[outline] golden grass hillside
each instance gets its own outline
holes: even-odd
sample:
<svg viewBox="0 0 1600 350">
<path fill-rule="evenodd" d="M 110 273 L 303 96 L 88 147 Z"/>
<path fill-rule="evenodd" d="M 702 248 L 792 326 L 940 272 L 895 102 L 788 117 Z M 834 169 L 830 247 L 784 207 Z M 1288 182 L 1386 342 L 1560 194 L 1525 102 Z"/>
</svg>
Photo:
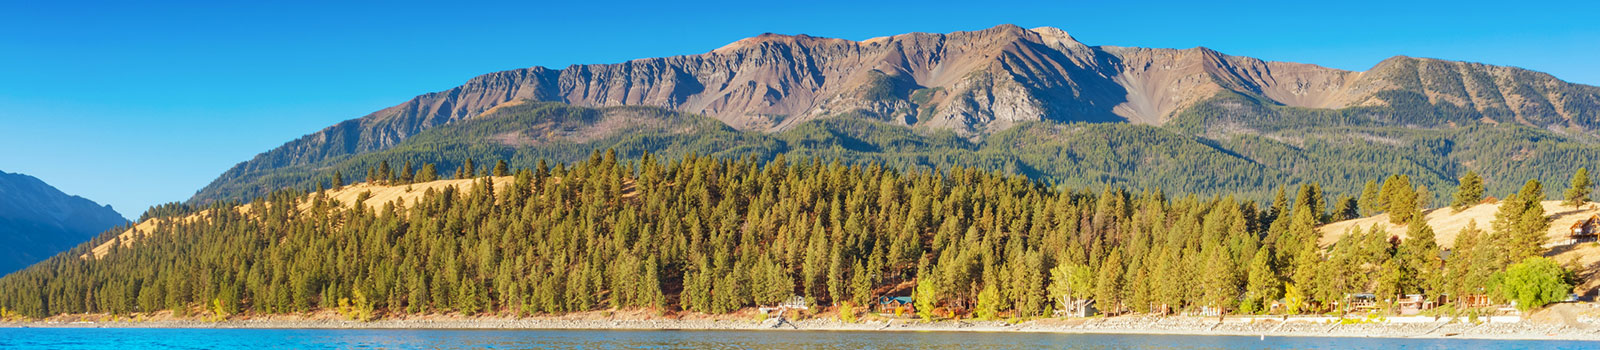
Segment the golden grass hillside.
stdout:
<svg viewBox="0 0 1600 350">
<path fill-rule="evenodd" d="M 369 183 L 358 183 L 326 191 L 327 197 L 344 205 L 353 204 L 363 193 L 370 193 L 370 198 L 360 203 L 374 209 L 379 209 L 386 203 L 399 201 L 408 207 L 415 203 L 430 189 L 437 191 L 453 185 L 459 190 L 466 191 L 477 185 L 481 178 L 473 179 L 454 179 L 399 185 L 381 185 Z M 139 223 L 118 235 L 116 239 L 107 241 L 93 248 L 90 254 L 82 254 L 79 258 L 88 259 L 92 253 L 94 259 L 101 258 L 110 253 L 113 245 L 119 243 L 124 247 L 130 247 L 135 241 L 155 231 L 161 224 L 175 220 L 194 221 L 202 217 L 206 212 L 202 211 L 180 219 L 168 218 L 153 218 Z M 510 186 L 515 178 L 510 176 L 492 177 L 496 193 Z M 301 200 L 299 206 L 301 210 L 308 210 L 311 205 L 310 196 Z M 249 210 L 250 204 L 245 204 L 234 209 L 244 212 Z"/>
<path fill-rule="evenodd" d="M 1556 244 L 1567 239 L 1571 225 L 1600 213 L 1600 206 L 1590 202 L 1577 208 L 1564 205 L 1559 201 L 1542 201 L 1542 205 L 1551 222 L 1546 234 L 1546 243 L 1551 249 L 1545 254 L 1560 263 L 1572 265 L 1567 267 L 1577 269 L 1583 281 L 1575 291 L 1581 295 L 1593 294 L 1600 285 L 1600 244 L 1592 242 L 1569 245 Z M 1491 225 L 1500 202 L 1475 205 L 1459 212 L 1447 207 L 1424 211 L 1428 224 L 1433 228 L 1438 245 L 1447 249 L 1453 246 L 1456 236 L 1471 222 L 1475 221 L 1479 229 L 1490 233 Z M 1375 216 L 1335 222 L 1319 227 L 1322 237 L 1320 243 L 1325 246 L 1333 243 L 1356 227 L 1367 230 L 1375 225 L 1384 228 L 1390 235 L 1405 238 L 1407 227 L 1390 223 L 1388 213 Z"/>
</svg>

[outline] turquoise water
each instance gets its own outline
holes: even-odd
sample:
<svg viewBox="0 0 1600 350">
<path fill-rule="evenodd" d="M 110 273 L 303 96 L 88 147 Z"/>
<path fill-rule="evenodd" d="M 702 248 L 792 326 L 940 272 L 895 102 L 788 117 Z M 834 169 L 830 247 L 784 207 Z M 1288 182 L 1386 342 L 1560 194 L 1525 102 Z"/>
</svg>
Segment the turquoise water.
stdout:
<svg viewBox="0 0 1600 350">
<path fill-rule="evenodd" d="M 517 330 L 374 330 L 224 329 L 80 329 L 0 328 L 0 349 L 106 349 L 129 350 L 152 349 L 570 349 L 585 348 L 716 349 L 776 348 L 829 349 L 1025 349 L 1048 348 L 1097 349 L 1211 349 L 1224 348 L 1281 349 L 1598 349 L 1600 343 L 1568 341 L 1522 341 L 1434 339 L 1319 338 L 1192 336 L 934 332 L 727 331 Z"/>
</svg>

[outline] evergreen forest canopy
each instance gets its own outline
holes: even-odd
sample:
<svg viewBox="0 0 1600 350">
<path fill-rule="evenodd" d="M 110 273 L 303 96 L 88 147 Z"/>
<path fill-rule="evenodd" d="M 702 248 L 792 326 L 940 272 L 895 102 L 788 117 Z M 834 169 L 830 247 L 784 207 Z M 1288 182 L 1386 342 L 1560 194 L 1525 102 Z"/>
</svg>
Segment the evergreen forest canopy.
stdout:
<svg viewBox="0 0 1600 350">
<path fill-rule="evenodd" d="M 1573 277 L 1541 257 L 1538 239 L 1548 224 L 1538 204 L 1544 193 L 1539 181 L 1527 181 L 1486 228 L 1463 231 L 1447 259 L 1425 221 L 1411 221 L 1404 242 L 1377 228 L 1355 231 L 1328 247 L 1319 246 L 1316 225 L 1332 218 L 1318 184 L 1303 184 L 1292 197 L 1280 191 L 1267 207 L 1231 196 L 1169 198 L 1161 190 L 1065 190 L 1023 177 L 971 167 L 903 171 L 874 162 L 848 164 L 837 161 L 709 157 L 690 154 L 671 162 L 647 153 L 636 161 L 623 161 L 611 150 L 568 165 L 515 168 L 502 161 L 490 168 L 465 163 L 453 171 L 457 178 L 477 178 L 477 186 L 428 191 L 412 206 L 392 202 L 376 209 L 331 201 L 324 190 L 280 190 L 235 210 L 239 202 L 216 202 L 200 208 L 177 203 L 153 209 L 146 217 L 197 218 L 168 221 L 123 247 L 114 231 L 0 281 L 0 308 L 34 318 L 63 313 L 129 313 L 172 309 L 178 314 L 290 313 L 335 308 L 361 319 L 405 313 L 538 314 L 617 308 L 724 313 L 800 295 L 822 305 L 868 304 L 879 296 L 912 296 L 923 318 L 974 315 L 982 318 L 1039 316 L 1071 301 L 1093 299 L 1105 312 L 1183 312 L 1208 308 L 1262 314 L 1278 299 L 1289 313 L 1330 311 L 1348 293 L 1367 291 L 1387 295 L 1414 293 L 1447 300 L 1483 292 L 1500 299 L 1542 301 Z M 1358 203 L 1392 212 L 1419 210 L 1409 178 L 1397 175 L 1386 180 L 1379 196 Z M 367 169 L 367 181 L 400 185 L 437 178 L 439 167 L 427 162 L 414 172 L 382 165 Z M 92 258 L 91 248 L 111 241 L 112 251 Z M 493 175 L 511 184 L 496 191 Z"/>
<path fill-rule="evenodd" d="M 1448 192 L 1467 171 L 1480 175 L 1488 194 L 1498 197 L 1517 191 L 1525 179 L 1556 183 L 1600 157 L 1600 147 L 1585 134 L 1566 134 L 1511 124 L 1469 124 L 1457 127 L 1417 128 L 1372 122 L 1368 110 L 1357 108 L 1332 111 L 1267 105 L 1242 96 L 1224 95 L 1181 114 L 1167 127 L 1119 123 L 1028 122 L 979 139 L 965 139 L 948 131 L 913 128 L 864 117 L 841 116 L 809 122 L 779 133 L 741 132 L 710 118 L 649 107 L 582 108 L 556 103 L 532 102 L 500 108 L 484 116 L 426 129 L 385 150 L 332 157 L 312 164 L 265 169 L 234 168 L 196 195 L 192 205 L 218 200 L 245 201 L 286 187 L 309 191 L 318 183 L 329 184 L 334 173 L 358 174 L 381 164 L 432 163 L 443 169 L 458 168 L 468 159 L 505 159 L 512 167 L 531 168 L 540 160 L 570 163 L 583 160 L 593 152 L 613 149 L 628 160 L 649 153 L 674 159 L 693 154 L 729 158 L 752 156 L 764 162 L 784 154 L 790 159 L 822 158 L 852 164 L 878 163 L 904 172 L 965 167 L 1021 175 L 1066 188 L 1127 187 L 1206 195 L 1233 195 L 1242 200 L 1267 201 L 1284 184 L 1319 182 L 1335 199 L 1358 197 L 1366 181 L 1396 174 L 1407 174 L 1414 184 L 1434 189 L 1430 203 L 1448 202 Z M 301 157 L 291 153 L 273 152 L 259 157 Z M 1218 105 L 1242 106 L 1229 110 Z"/>
</svg>

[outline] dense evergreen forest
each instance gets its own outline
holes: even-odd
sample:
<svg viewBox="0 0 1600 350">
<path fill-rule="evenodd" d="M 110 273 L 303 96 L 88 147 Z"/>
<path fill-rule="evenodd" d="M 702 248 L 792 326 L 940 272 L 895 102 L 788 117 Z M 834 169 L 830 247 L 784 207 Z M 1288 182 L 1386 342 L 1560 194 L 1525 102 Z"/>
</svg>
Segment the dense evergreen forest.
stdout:
<svg viewBox="0 0 1600 350">
<path fill-rule="evenodd" d="M 1118 123 L 1029 122 L 977 139 L 966 139 L 946 130 L 926 130 L 864 118 L 838 117 L 808 122 L 778 133 L 737 131 L 714 119 L 648 107 L 581 108 L 557 103 L 529 103 L 501 108 L 488 115 L 427 129 L 385 150 L 337 157 L 316 164 L 270 169 L 234 169 L 196 195 L 193 204 L 219 200 L 247 200 L 284 188 L 308 189 L 337 172 L 357 174 L 384 163 L 432 163 L 451 170 L 469 159 L 505 159 L 512 167 L 531 168 L 541 159 L 569 163 L 585 160 L 592 152 L 615 149 L 622 158 L 635 159 L 646 153 L 679 159 L 691 153 L 726 158 L 753 156 L 767 162 L 781 154 L 791 159 L 824 158 L 850 164 L 880 163 L 885 167 L 908 172 L 965 167 L 1025 176 L 1066 189 L 1113 187 L 1158 189 L 1165 192 L 1236 196 L 1240 200 L 1268 201 L 1282 184 L 1318 183 L 1333 197 L 1358 195 L 1367 181 L 1405 173 L 1413 183 L 1435 189 L 1433 202 L 1442 202 L 1459 177 L 1474 171 L 1485 180 L 1486 191 L 1497 198 L 1515 191 L 1528 178 L 1555 184 L 1600 157 L 1600 145 L 1591 134 L 1555 132 L 1507 123 L 1425 128 L 1395 126 L 1376 122 L 1360 108 L 1334 111 L 1262 105 L 1254 100 L 1226 95 L 1183 113 L 1167 127 Z M 260 156 L 297 157 L 293 154 L 273 153 Z M 1234 110 L 1215 106 L 1238 105 Z"/>
<path fill-rule="evenodd" d="M 879 163 L 747 157 L 734 159 L 693 155 L 669 158 L 646 154 L 630 162 L 607 150 L 573 163 L 516 168 L 501 160 L 491 167 L 465 162 L 451 171 L 457 178 L 476 178 L 480 185 L 427 192 L 414 206 L 394 202 L 377 209 L 331 201 L 322 187 L 343 185 L 344 175 L 316 183 L 310 190 L 286 189 L 256 199 L 243 211 L 223 200 L 201 207 L 175 204 L 155 208 L 145 217 L 198 218 L 169 221 L 125 248 L 118 244 L 102 258 L 81 257 L 96 245 L 116 239 L 116 230 L 35 266 L 0 279 L 0 304 L 6 312 L 35 317 L 64 313 L 128 313 L 171 309 L 180 314 L 290 313 L 335 308 L 361 319 L 404 313 L 549 314 L 616 308 L 723 313 L 800 295 L 819 305 L 868 304 L 880 296 L 912 296 L 922 317 L 1032 317 L 1074 301 L 1093 299 L 1105 313 L 1177 313 L 1211 309 L 1234 313 L 1297 313 L 1334 311 L 1348 293 L 1421 294 L 1449 302 L 1462 295 L 1487 294 L 1503 300 L 1541 301 L 1573 277 L 1538 254 L 1547 222 L 1538 203 L 1545 191 L 1537 180 L 1505 199 L 1495 221 L 1461 234 L 1450 255 L 1435 245 L 1431 228 L 1414 214 L 1429 202 L 1408 176 L 1391 176 L 1360 199 L 1329 202 L 1316 182 L 1278 189 L 1268 205 L 1231 196 L 1167 196 L 1161 189 L 1131 190 L 1110 186 L 1071 190 L 1003 172 L 960 166 L 939 170 L 901 170 Z M 1316 225 L 1359 210 L 1385 211 L 1409 223 L 1404 241 L 1377 228 L 1350 233 L 1330 246 L 1319 246 Z M 447 175 L 429 161 L 392 167 L 387 162 L 364 170 L 367 181 L 400 185 Z M 1467 179 L 1453 197 L 1470 204 L 1484 197 L 1481 180 Z M 491 184 L 494 174 L 512 183 L 498 191 Z M 1555 286 L 1527 285 L 1547 279 L 1554 272 Z"/>
</svg>

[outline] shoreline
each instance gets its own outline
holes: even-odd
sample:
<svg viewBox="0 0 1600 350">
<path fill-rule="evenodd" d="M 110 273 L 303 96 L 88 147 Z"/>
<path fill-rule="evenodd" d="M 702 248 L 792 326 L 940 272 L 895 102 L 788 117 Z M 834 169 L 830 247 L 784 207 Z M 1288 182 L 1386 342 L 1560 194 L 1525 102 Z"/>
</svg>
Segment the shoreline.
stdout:
<svg viewBox="0 0 1600 350">
<path fill-rule="evenodd" d="M 1524 321 L 1471 323 L 1464 320 L 1420 322 L 1342 323 L 1291 319 L 1287 323 L 1274 318 L 1236 317 L 1218 323 L 1215 318 L 1122 316 L 1118 317 L 1078 319 L 1042 319 L 1013 324 L 1002 321 L 943 321 L 925 322 L 909 319 L 869 320 L 850 324 L 835 319 L 817 318 L 794 321 L 739 319 L 611 319 L 515 318 L 488 317 L 467 319 L 451 318 L 384 319 L 364 322 L 329 319 L 252 319 L 217 321 L 183 320 L 47 321 L 0 322 L 0 328 L 126 328 L 225 329 L 429 329 L 566 330 L 661 330 L 830 331 L 963 332 L 1002 332 L 1080 334 L 1237 336 L 1259 337 L 1315 337 L 1518 340 L 1571 340 L 1600 341 L 1600 327 L 1539 324 Z"/>
</svg>

